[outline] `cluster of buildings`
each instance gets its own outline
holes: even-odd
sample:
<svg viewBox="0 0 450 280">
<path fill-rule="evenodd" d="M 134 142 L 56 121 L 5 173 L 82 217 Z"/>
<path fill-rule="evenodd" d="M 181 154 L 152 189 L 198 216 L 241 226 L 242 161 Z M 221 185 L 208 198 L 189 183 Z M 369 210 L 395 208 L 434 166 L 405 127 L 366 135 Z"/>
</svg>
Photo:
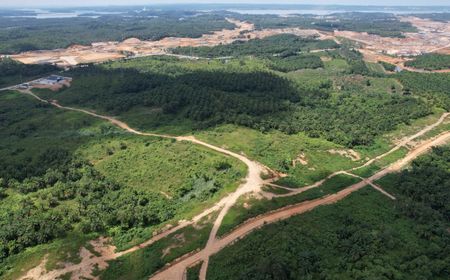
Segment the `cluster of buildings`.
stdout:
<svg viewBox="0 0 450 280">
<path fill-rule="evenodd" d="M 31 82 L 19 84 L 18 87 L 20 89 L 27 89 L 32 87 L 41 88 L 59 88 L 65 85 L 69 86 L 72 80 L 72 78 L 58 75 L 50 75 L 50 76 L 38 79 Z"/>
</svg>

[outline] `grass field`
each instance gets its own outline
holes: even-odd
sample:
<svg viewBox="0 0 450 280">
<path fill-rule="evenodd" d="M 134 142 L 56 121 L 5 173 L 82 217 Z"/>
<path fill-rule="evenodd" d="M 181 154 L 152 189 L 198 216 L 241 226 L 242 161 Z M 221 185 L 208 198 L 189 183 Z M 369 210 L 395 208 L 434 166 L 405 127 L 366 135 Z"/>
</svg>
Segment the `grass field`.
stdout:
<svg viewBox="0 0 450 280">
<path fill-rule="evenodd" d="M 196 135 L 198 138 L 217 145 L 225 147 L 238 153 L 242 153 L 276 170 L 289 174 L 289 179 L 283 179 L 284 182 L 291 182 L 290 186 L 297 187 L 310 184 L 327 176 L 337 170 L 345 170 L 361 163 L 358 161 L 354 161 L 348 157 L 332 154 L 329 150 L 347 150 L 341 146 L 322 139 L 308 137 L 301 133 L 293 135 L 287 135 L 277 131 L 272 131 L 268 133 L 262 133 L 255 130 L 231 125 L 226 125 L 202 132 Z M 295 159 L 304 154 L 304 160 L 303 164 Z M 295 166 L 292 161 L 296 161 Z"/>
<path fill-rule="evenodd" d="M 151 137 L 125 136 L 105 140 L 101 139 L 79 148 L 81 155 L 93 163 L 96 168 L 108 177 L 128 187 L 148 191 L 163 192 L 172 197 L 177 195 L 177 190 L 198 177 L 207 177 L 214 180 L 229 192 L 236 187 L 236 182 L 246 174 L 246 167 L 239 161 L 221 154 L 212 152 L 203 147 L 187 142 L 179 142 Z M 222 164 L 228 168 L 221 169 Z"/>
</svg>

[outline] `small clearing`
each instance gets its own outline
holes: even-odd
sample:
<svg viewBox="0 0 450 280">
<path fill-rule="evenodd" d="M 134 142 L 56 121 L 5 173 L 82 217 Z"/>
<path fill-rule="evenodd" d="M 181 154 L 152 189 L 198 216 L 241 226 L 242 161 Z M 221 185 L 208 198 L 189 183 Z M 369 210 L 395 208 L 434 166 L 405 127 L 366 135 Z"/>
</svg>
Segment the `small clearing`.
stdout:
<svg viewBox="0 0 450 280">
<path fill-rule="evenodd" d="M 331 154 L 338 154 L 345 157 L 350 159 L 353 161 L 359 161 L 361 158 L 360 154 L 352 149 L 344 150 L 331 149 L 327 151 Z"/>
</svg>

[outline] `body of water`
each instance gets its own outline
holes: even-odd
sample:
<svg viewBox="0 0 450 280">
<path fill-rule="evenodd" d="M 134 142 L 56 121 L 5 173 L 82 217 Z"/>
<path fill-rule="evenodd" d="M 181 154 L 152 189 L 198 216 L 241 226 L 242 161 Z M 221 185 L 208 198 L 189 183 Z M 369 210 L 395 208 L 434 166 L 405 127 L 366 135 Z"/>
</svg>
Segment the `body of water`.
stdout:
<svg viewBox="0 0 450 280">
<path fill-rule="evenodd" d="M 396 9 L 383 9 L 375 10 L 377 9 L 365 10 L 349 10 L 341 9 L 337 10 L 323 9 L 227 9 L 227 11 L 236 13 L 245 14 L 257 15 L 272 14 L 283 16 L 298 14 L 328 15 L 334 13 L 357 12 L 372 12 L 370 13 L 379 12 L 383 12 L 397 14 L 406 14 L 429 13 L 439 13 L 450 12 L 450 8 L 444 10 L 431 7 L 428 9 L 413 10 L 408 8 L 404 10 Z"/>
<path fill-rule="evenodd" d="M 9 16 L 12 17 L 21 17 L 41 19 L 64 18 L 73 18 L 82 16 L 84 17 L 97 18 L 103 15 L 122 14 L 122 12 L 104 12 L 92 10 L 88 10 L 68 12 L 52 12 L 47 10 L 37 9 L 27 9 L 22 11 L 27 12 L 27 14 L 25 15 Z"/>
</svg>

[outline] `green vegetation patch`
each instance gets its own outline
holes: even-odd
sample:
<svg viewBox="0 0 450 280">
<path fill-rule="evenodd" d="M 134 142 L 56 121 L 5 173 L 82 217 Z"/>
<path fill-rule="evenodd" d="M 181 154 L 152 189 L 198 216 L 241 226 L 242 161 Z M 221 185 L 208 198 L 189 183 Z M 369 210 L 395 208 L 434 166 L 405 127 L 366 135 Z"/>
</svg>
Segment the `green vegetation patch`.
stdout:
<svg viewBox="0 0 450 280">
<path fill-rule="evenodd" d="M 202 263 L 200 263 L 196 265 L 187 269 L 187 280 L 197 280 L 199 279 L 201 267 Z"/>
<path fill-rule="evenodd" d="M 286 194 L 290 192 L 290 190 L 279 187 L 277 187 L 269 185 L 266 185 L 262 187 L 262 190 L 269 193 L 278 194 Z"/>
<path fill-rule="evenodd" d="M 450 95 L 448 90 L 450 83 L 450 73 L 423 73 L 411 72 L 404 71 L 396 76 L 404 86 L 404 95 L 409 95 L 413 94 L 422 97 L 432 104 L 447 111 L 450 111 Z"/>
<path fill-rule="evenodd" d="M 2 88 L 26 82 L 55 72 L 59 69 L 57 67 L 50 65 L 26 65 L 8 58 L 0 58 L 0 88 Z"/>
<path fill-rule="evenodd" d="M 275 55 L 284 56 L 288 56 L 296 54 L 300 52 L 309 52 L 310 50 L 339 48 L 338 44 L 332 40 L 319 40 L 313 37 L 302 37 L 290 34 L 281 34 L 259 39 L 254 39 L 247 41 L 236 41 L 231 44 L 214 46 L 215 47 L 181 47 L 173 49 L 172 52 L 177 54 L 190 55 L 212 58 L 219 57 L 230 57 L 247 56 L 270 57 Z"/>
<path fill-rule="evenodd" d="M 383 67 L 386 71 L 394 72 L 396 68 L 397 67 L 393 64 L 382 61 L 379 61 L 379 62 Z"/>
<path fill-rule="evenodd" d="M 367 178 L 375 174 L 376 172 L 389 165 L 404 157 L 408 154 L 408 149 L 407 149 L 403 147 L 386 156 L 373 162 L 373 163 L 369 165 L 353 171 L 350 172 L 354 174 L 362 177 Z"/>
<path fill-rule="evenodd" d="M 277 15 L 243 15 L 235 14 L 234 17 L 254 23 L 257 29 L 274 28 L 283 28 L 298 27 L 306 29 L 316 29 L 325 31 L 346 30 L 369 33 L 387 37 L 403 37 L 403 32 L 417 32 L 417 29 L 408 22 L 401 22 L 394 14 L 371 12 L 345 12 L 343 13 L 337 13 L 324 17 L 318 17 L 315 15 L 298 15 L 286 17 L 281 17 Z"/>
<path fill-rule="evenodd" d="M 166 264 L 188 253 L 205 246 L 212 228 L 212 223 L 203 221 L 200 226 L 190 226 L 180 230 L 164 238 L 145 248 L 136 251 L 109 262 L 108 268 L 100 273 L 100 279 L 147 279 Z"/>
<path fill-rule="evenodd" d="M 280 275 L 286 279 L 297 277 L 315 279 L 331 275 L 340 279 L 367 278 L 394 275 L 399 279 L 412 279 L 417 277 L 427 279 L 444 279 L 448 278 L 449 249 L 447 245 L 450 240 L 447 230 L 449 222 L 435 216 L 438 212 L 429 208 L 424 209 L 422 203 L 408 206 L 410 202 L 409 195 L 399 198 L 395 203 L 371 188 L 365 188 L 336 204 L 320 207 L 315 210 L 279 223 L 267 226 L 253 233 L 212 257 L 208 271 L 208 279 L 279 279 Z M 436 194 L 431 187 L 424 191 L 429 195 Z M 422 183 L 418 189 L 422 189 Z"/>
<path fill-rule="evenodd" d="M 450 55 L 438 54 L 426 54 L 415 57 L 413 60 L 405 62 L 405 66 L 411 67 L 428 70 L 433 70 L 450 69 Z"/>
<path fill-rule="evenodd" d="M 449 215 L 448 202 L 450 193 L 449 184 L 450 177 L 448 160 L 450 147 L 435 148 L 432 153 L 414 161 L 411 168 L 400 173 L 389 175 L 377 182 L 396 196 L 398 200 L 392 201 L 372 188 L 366 187 L 335 204 L 319 207 L 312 211 L 272 225 L 268 225 L 231 245 L 211 258 L 208 270 L 208 279 L 318 279 L 332 275 L 338 279 L 359 279 L 378 278 L 382 275 L 387 278 L 404 279 L 447 279 L 450 254 L 448 229 L 449 225 Z"/>
<path fill-rule="evenodd" d="M 56 267 L 60 261 L 79 261 L 78 250 L 87 240 L 76 241 L 80 237 L 92 238 L 99 234 L 110 236 L 119 250 L 126 248 L 150 238 L 155 230 L 168 223 L 190 217 L 237 186 L 246 172 L 244 164 L 223 155 L 186 143 L 141 136 L 132 136 L 102 121 L 80 113 L 60 110 L 36 101 L 29 96 L 15 92 L 2 92 L 0 106 L 1 123 L 0 152 L 2 157 L 0 175 L 0 263 L 5 275 L 17 275 L 31 263 L 35 265 L 49 252 L 47 267 Z M 66 249 L 64 244 L 74 245 Z"/>
<path fill-rule="evenodd" d="M 291 187 L 300 187 L 317 181 L 327 176 L 335 171 L 348 169 L 361 164 L 359 160 L 352 160 L 351 158 L 334 153 L 332 151 L 348 151 L 345 147 L 330 142 L 319 138 L 311 138 L 306 136 L 302 133 L 290 135 L 286 135 L 278 131 L 272 131 L 265 133 L 246 128 L 229 125 L 217 127 L 213 129 L 204 131 L 196 136 L 201 139 L 219 146 L 223 146 L 235 152 L 244 154 L 276 170 L 289 174 L 289 180 L 292 181 Z M 361 157 L 364 158 L 366 155 L 362 153 Z"/>
<path fill-rule="evenodd" d="M 93 164 L 103 174 L 121 184 L 134 189 L 155 192 L 161 192 L 171 197 L 183 197 L 186 201 L 195 198 L 202 200 L 202 196 L 207 196 L 218 188 L 230 191 L 236 187 L 236 182 L 246 174 L 246 167 L 240 162 L 230 157 L 217 153 L 212 152 L 206 148 L 187 142 L 179 142 L 149 137 L 142 137 L 134 136 L 104 140 L 100 139 L 80 149 L 81 154 Z"/>
<path fill-rule="evenodd" d="M 11 91 L 0 93 L 0 158 L 0 178 L 22 180 L 27 177 L 43 175 L 47 169 L 57 167 L 69 161 L 73 152 L 81 145 L 88 142 L 93 138 L 116 133 L 116 129 L 105 123 L 88 116 L 74 112 L 58 110 L 49 105 L 38 102 L 30 96 Z"/>
<path fill-rule="evenodd" d="M 156 130 L 169 127 L 171 131 L 187 133 L 193 130 L 200 130 L 221 124 L 236 124 L 256 129 L 265 132 L 275 129 L 288 134 L 294 134 L 301 131 L 314 138 L 320 137 L 348 147 L 372 145 L 375 137 L 396 128 L 397 125 L 428 115 L 431 110 L 425 101 L 413 97 L 387 93 L 399 93 L 401 85 L 393 79 L 381 78 L 368 78 L 361 75 L 370 72 L 358 53 L 351 50 L 340 50 L 336 55 L 344 57 L 349 67 L 349 72 L 339 74 L 330 81 L 330 77 L 320 78 L 320 82 L 304 85 L 304 79 L 295 80 L 295 75 L 289 77 L 252 66 L 242 71 L 237 67 L 241 62 L 234 62 L 231 68 L 224 66 L 220 68 L 218 62 L 212 63 L 214 68 L 199 70 L 185 70 L 185 66 L 204 65 L 179 60 L 179 74 L 171 75 L 144 71 L 138 66 L 134 69 L 115 69 L 120 64 L 115 64 L 114 69 L 93 66 L 72 70 L 74 81 L 71 87 L 56 93 L 47 93 L 42 96 L 58 99 L 62 104 L 94 109 L 112 115 L 118 115 L 129 121 L 133 127 L 148 130 Z M 354 119 L 363 120 L 361 125 L 355 128 Z M 148 65 L 149 59 L 144 59 L 144 65 Z M 136 60 L 133 65 L 138 65 L 140 60 Z M 300 77 L 304 73 L 295 73 Z M 339 84 L 342 79 L 346 84 Z M 251 65 L 257 64 L 250 60 Z M 161 72 L 165 72 L 164 65 Z"/>
<path fill-rule="evenodd" d="M 301 69 L 314 69 L 324 67 L 323 63 L 319 56 L 315 55 L 296 55 L 298 56 L 279 57 L 275 57 L 270 59 L 268 63 L 270 68 L 274 70 L 284 72 L 288 72 L 295 71 Z"/>
<path fill-rule="evenodd" d="M 192 16 L 192 13 L 179 11 L 170 13 L 152 11 L 138 13 L 134 11 L 129 14 L 111 15 L 104 15 L 97 18 L 84 17 L 66 18 L 39 19 L 24 17 L 1 17 L 0 22 L 0 39 L 2 43 L 0 47 L 0 53 L 14 53 L 35 50 L 65 48 L 75 44 L 88 45 L 94 42 L 115 41 L 120 41 L 130 38 L 138 38 L 142 40 L 157 40 L 167 37 L 199 37 L 209 32 L 225 29 L 234 29 L 235 25 L 227 21 L 223 16 L 213 15 L 202 15 Z"/>
<path fill-rule="evenodd" d="M 18 279 L 25 272 L 39 265 L 45 258 L 46 262 L 45 269 L 50 270 L 62 267 L 64 263 L 68 262 L 75 263 L 75 264 L 80 262 L 79 251 L 81 247 L 87 245 L 89 240 L 93 239 L 97 236 L 94 234 L 84 234 L 80 232 L 71 232 L 65 237 L 56 239 L 55 241 L 51 243 L 38 245 L 27 249 L 20 253 L 12 256 L 0 262 L 0 273 L 1 279 L 10 280 Z M 1 203 L 8 203 L 4 199 Z"/>
</svg>

